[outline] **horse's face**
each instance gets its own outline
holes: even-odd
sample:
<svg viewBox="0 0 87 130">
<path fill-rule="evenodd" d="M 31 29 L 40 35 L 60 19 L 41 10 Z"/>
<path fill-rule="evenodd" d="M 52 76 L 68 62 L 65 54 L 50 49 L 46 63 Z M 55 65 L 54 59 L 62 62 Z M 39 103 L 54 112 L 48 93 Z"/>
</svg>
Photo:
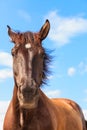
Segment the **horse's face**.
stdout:
<svg viewBox="0 0 87 130">
<path fill-rule="evenodd" d="M 39 98 L 39 95 L 38 90 L 41 84 L 43 76 L 43 72 L 44 56 L 44 49 L 42 47 L 41 43 L 43 39 L 45 39 L 49 31 L 50 27 L 49 21 L 47 20 L 45 24 L 42 26 L 41 30 L 37 33 L 25 32 L 27 33 L 17 33 L 13 32 L 9 26 L 8 27 L 8 33 L 12 40 L 15 44 L 14 48 L 12 49 L 13 63 L 13 68 L 14 78 L 17 89 L 17 97 L 19 101 L 20 106 L 23 108 L 29 108 L 31 109 L 37 107 L 38 102 Z"/>
</svg>

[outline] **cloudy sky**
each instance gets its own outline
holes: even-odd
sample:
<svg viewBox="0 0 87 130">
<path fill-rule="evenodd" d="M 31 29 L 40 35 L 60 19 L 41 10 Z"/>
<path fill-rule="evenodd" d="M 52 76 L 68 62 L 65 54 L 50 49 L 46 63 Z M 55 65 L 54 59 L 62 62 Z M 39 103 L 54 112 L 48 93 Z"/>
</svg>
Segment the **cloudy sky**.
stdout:
<svg viewBox="0 0 87 130">
<path fill-rule="evenodd" d="M 52 64 L 49 66 L 52 71 L 52 73 L 49 77 L 48 86 L 43 86 L 43 91 L 50 97 L 60 97 L 69 98 L 75 101 L 80 105 L 82 109 L 87 109 L 87 0 L 60 0 L 62 1 L 54 0 L 42 0 L 44 1 L 39 0 L 35 1 L 36 0 L 10 0 L 6 1 L 4 0 L 0 0 L 0 99 L 1 103 L 4 102 L 2 101 L 7 102 L 11 99 L 13 91 L 14 81 L 13 82 L 12 63 L 11 50 L 14 45 L 10 41 L 9 37 L 7 33 L 7 25 L 11 26 L 13 30 L 18 30 L 23 32 L 28 30 L 36 32 L 40 30 L 41 27 L 44 23 L 46 19 L 49 19 L 51 26 L 50 32 L 47 38 L 43 42 L 43 46 L 46 48 L 54 51 L 52 54 L 54 58 L 53 59 Z"/>
</svg>

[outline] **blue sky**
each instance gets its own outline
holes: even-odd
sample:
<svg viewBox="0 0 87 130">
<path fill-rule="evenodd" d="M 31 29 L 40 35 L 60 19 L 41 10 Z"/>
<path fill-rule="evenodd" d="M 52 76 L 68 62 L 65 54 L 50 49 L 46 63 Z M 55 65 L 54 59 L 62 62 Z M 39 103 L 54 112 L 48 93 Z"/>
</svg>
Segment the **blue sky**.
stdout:
<svg viewBox="0 0 87 130">
<path fill-rule="evenodd" d="M 43 86 L 43 91 L 50 97 L 60 97 L 69 98 L 77 102 L 83 109 L 87 109 L 87 0 L 60 0 L 62 1 L 54 0 L 43 0 L 45 1 L 37 0 L 38 1 L 32 0 L 13 0 L 4 1 L 6 0 L 1 0 L 0 3 L 0 101 L 8 101 L 10 100 L 12 96 L 14 83 L 13 79 L 12 70 L 12 58 L 10 54 L 13 45 L 10 41 L 9 37 L 7 33 L 7 27 L 5 26 L 9 25 L 15 30 L 26 31 L 30 30 L 35 32 L 39 31 L 39 30 L 44 23 L 46 19 L 49 19 L 51 26 L 51 28 L 48 37 L 43 42 L 43 46 L 48 49 L 53 49 L 55 50 L 52 55 L 54 56 L 54 58 L 50 67 L 53 73 L 49 76 L 48 86 Z"/>
</svg>

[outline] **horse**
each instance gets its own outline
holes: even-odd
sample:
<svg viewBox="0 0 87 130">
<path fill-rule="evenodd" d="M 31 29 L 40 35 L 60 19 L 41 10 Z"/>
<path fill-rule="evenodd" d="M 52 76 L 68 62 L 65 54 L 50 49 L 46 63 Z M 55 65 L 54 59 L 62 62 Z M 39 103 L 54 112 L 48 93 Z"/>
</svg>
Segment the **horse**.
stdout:
<svg viewBox="0 0 87 130">
<path fill-rule="evenodd" d="M 49 64 L 51 60 L 51 57 L 43 46 L 42 42 L 47 36 L 49 32 L 50 28 L 50 23 L 48 19 L 47 19 L 41 28 L 38 32 L 33 32 L 29 31 L 23 32 L 19 32 L 12 30 L 10 26 L 7 25 L 8 29 L 8 34 L 14 44 L 14 46 L 11 52 L 12 53 L 13 61 L 13 68 L 14 86 L 13 95 L 5 116 L 3 126 L 3 130 L 86 130 L 86 122 L 84 116 L 80 107 L 77 103 L 72 100 L 64 98 L 55 98 L 51 99 L 47 97 L 44 93 L 41 88 L 42 85 L 47 82 L 47 79 L 49 71 Z"/>
</svg>

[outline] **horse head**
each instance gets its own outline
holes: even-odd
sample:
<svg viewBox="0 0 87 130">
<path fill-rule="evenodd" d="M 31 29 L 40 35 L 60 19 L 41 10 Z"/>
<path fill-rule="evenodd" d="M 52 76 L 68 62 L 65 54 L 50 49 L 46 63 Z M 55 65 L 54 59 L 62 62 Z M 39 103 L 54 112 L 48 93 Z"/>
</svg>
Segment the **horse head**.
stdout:
<svg viewBox="0 0 87 130">
<path fill-rule="evenodd" d="M 19 103 L 22 109 L 23 108 L 28 108 L 33 109 L 31 108 L 36 108 L 38 103 L 39 97 L 39 91 L 38 93 L 39 88 L 41 85 L 43 81 L 46 77 L 45 76 L 44 69 L 46 65 L 45 66 L 44 60 L 46 60 L 47 59 L 45 53 L 44 49 L 42 46 L 42 40 L 44 40 L 47 36 L 49 32 L 50 26 L 50 24 L 48 20 L 47 19 L 45 23 L 42 27 L 39 32 L 35 33 L 29 32 L 24 32 L 24 33 L 12 31 L 11 27 L 10 26 L 6 26 L 8 27 L 8 35 L 10 36 L 11 40 L 14 44 L 14 46 L 12 50 L 13 62 L 13 70 L 15 85 L 17 88 L 17 96 Z"/>
</svg>

